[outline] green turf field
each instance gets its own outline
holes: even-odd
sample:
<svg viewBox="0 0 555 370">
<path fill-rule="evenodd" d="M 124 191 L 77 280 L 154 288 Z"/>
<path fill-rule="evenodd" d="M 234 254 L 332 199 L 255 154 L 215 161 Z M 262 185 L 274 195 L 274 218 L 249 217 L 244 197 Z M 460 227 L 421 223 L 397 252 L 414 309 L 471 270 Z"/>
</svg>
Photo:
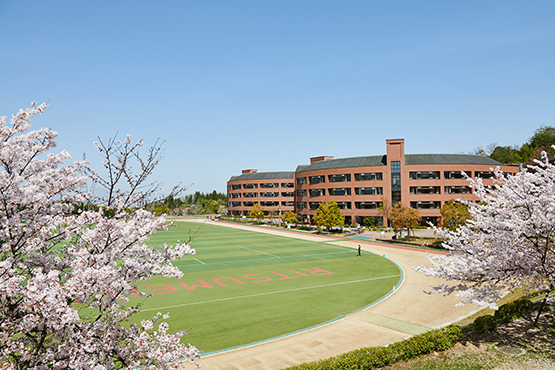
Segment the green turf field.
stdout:
<svg viewBox="0 0 555 370">
<path fill-rule="evenodd" d="M 358 257 L 355 249 L 332 245 L 333 239 L 314 242 L 235 229 L 206 223 L 176 222 L 176 227 L 154 235 L 148 245 L 154 246 L 166 242 L 184 241 L 195 234 L 191 245 L 197 253 L 175 263 L 186 275 L 180 280 L 157 277 L 139 284 L 139 290 L 153 295 L 142 303 L 142 311 L 136 320 L 153 317 L 157 312 L 170 313 L 170 330 L 188 330 L 189 334 L 184 339 L 206 353 L 266 340 L 334 320 L 368 305 L 389 293 L 401 278 L 401 272 L 395 264 L 380 256 L 363 252 L 363 257 Z"/>
</svg>

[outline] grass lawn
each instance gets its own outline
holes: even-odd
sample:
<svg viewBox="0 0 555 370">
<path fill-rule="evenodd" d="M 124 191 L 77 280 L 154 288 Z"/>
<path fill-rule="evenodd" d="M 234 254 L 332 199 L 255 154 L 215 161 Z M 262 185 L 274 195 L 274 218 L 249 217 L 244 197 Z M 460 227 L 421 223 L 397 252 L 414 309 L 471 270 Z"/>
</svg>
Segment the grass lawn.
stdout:
<svg viewBox="0 0 555 370">
<path fill-rule="evenodd" d="M 401 271 L 393 262 L 374 254 L 363 252 L 363 257 L 358 257 L 355 249 L 334 245 L 332 240 L 324 239 L 320 242 L 305 241 L 288 237 L 276 236 L 215 225 L 190 222 L 176 222 L 177 227 L 165 232 L 156 233 L 148 244 L 155 246 L 164 242 L 173 243 L 177 240 L 186 241 L 191 234 L 196 236 L 190 244 L 198 253 L 175 263 L 185 274 L 181 280 L 156 277 L 139 285 L 139 290 L 153 295 L 149 299 L 135 298 L 132 302 L 143 301 L 141 314 L 136 317 L 137 321 L 151 317 L 158 312 L 170 312 L 170 330 L 188 330 L 189 334 L 183 339 L 207 353 L 274 338 L 336 319 L 368 305 L 386 295 L 401 281 Z"/>
</svg>

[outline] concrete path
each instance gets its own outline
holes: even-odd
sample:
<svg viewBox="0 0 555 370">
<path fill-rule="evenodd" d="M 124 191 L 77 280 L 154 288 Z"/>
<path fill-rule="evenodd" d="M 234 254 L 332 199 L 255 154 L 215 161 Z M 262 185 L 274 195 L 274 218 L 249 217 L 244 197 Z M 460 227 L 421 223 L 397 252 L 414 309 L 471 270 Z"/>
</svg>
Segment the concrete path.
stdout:
<svg viewBox="0 0 555 370">
<path fill-rule="evenodd" d="M 203 369 L 232 370 L 247 369 L 251 370 L 274 369 L 282 369 L 289 366 L 330 357 L 363 347 L 385 345 L 434 328 L 438 328 L 462 318 L 475 311 L 477 307 L 473 305 L 455 307 L 458 299 L 452 296 L 428 295 L 422 291 L 442 281 L 416 272 L 410 267 L 429 264 L 426 257 L 427 253 L 420 250 L 400 248 L 369 241 L 351 241 L 289 231 L 239 225 L 225 222 L 217 222 L 218 225 L 292 237 L 308 240 L 320 240 L 326 237 L 330 243 L 357 248 L 360 243 L 363 250 L 369 251 L 385 256 L 394 261 L 405 271 L 405 282 L 390 296 L 376 305 L 324 326 L 268 342 L 203 357 L 200 362 Z"/>
</svg>

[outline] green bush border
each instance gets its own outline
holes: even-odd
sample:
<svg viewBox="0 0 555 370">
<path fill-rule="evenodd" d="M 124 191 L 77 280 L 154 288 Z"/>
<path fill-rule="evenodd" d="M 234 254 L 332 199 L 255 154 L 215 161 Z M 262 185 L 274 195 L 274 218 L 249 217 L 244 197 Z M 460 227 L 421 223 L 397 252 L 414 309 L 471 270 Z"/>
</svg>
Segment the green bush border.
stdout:
<svg viewBox="0 0 555 370">
<path fill-rule="evenodd" d="M 492 315 L 487 315 L 476 318 L 472 325 L 463 330 L 461 327 L 454 325 L 434 330 L 397 342 L 385 347 L 369 347 L 356 350 L 334 357 L 323 360 L 302 364 L 286 368 L 285 370 L 298 370 L 373 369 L 388 366 L 400 361 L 405 361 L 437 351 L 444 351 L 452 347 L 462 336 L 464 331 L 472 330 L 478 333 L 495 330 L 499 324 L 506 323 L 521 318 L 535 310 L 535 305 L 530 299 L 523 297 L 503 305 Z"/>
<path fill-rule="evenodd" d="M 452 347 L 462 335 L 462 329 L 457 326 L 453 325 L 443 328 L 434 330 L 418 335 L 409 338 L 405 340 L 393 343 L 385 347 L 369 347 L 356 350 L 331 358 L 314 362 L 288 367 L 287 370 L 298 370 L 367 369 L 371 369 L 388 366 L 399 361 L 406 361 L 436 351 L 443 351 Z"/>
</svg>

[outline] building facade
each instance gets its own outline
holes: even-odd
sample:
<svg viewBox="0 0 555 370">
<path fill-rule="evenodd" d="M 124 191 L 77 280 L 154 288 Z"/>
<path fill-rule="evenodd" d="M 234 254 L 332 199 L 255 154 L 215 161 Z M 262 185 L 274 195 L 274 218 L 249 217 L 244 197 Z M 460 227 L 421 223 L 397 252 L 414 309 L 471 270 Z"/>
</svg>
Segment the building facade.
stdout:
<svg viewBox="0 0 555 370">
<path fill-rule="evenodd" d="M 294 211 L 294 171 L 274 172 L 259 172 L 253 169 L 243 170 L 241 175 L 231 177 L 227 184 L 228 206 L 228 214 L 236 216 L 248 216 L 252 210 L 253 206 L 258 203 L 263 207 L 265 216 L 279 216 L 288 211 Z"/>
<path fill-rule="evenodd" d="M 229 214 L 248 215 L 250 203 L 241 202 L 237 193 L 246 191 L 243 185 L 252 186 L 258 182 L 258 187 L 267 182 L 275 184 L 285 183 L 294 185 L 283 196 L 280 192 L 278 204 L 288 204 L 287 208 L 274 206 L 268 209 L 281 214 L 289 209 L 300 215 L 303 220 L 310 222 L 321 202 L 336 201 L 346 219 L 345 223 L 361 223 L 366 217 L 374 217 L 376 225 L 381 225 L 383 220 L 378 211 L 380 203 L 394 204 L 399 202 L 418 210 L 424 222 L 437 223 L 440 216 L 440 208 L 450 199 L 477 200 L 462 172 L 472 177 L 482 178 L 485 184 L 493 185 L 494 169 L 499 166 L 505 173 L 515 173 L 519 170 L 518 166 L 505 165 L 488 157 L 462 154 L 404 154 L 404 139 L 386 140 L 386 155 L 334 159 L 326 156 L 311 158 L 310 165 L 299 165 L 294 172 L 259 173 L 265 178 L 255 179 L 256 172 L 246 173 L 231 178 L 228 183 Z M 260 203 L 264 208 L 263 198 L 259 196 Z"/>
</svg>

